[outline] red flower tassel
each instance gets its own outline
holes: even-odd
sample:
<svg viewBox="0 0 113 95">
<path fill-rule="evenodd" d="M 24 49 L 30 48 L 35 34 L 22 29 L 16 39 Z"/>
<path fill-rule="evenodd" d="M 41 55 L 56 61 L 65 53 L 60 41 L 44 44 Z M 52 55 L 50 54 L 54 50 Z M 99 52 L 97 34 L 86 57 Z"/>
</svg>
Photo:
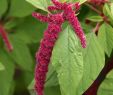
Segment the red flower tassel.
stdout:
<svg viewBox="0 0 113 95">
<path fill-rule="evenodd" d="M 4 28 L 2 28 L 4 27 L 0 25 L 0 34 L 3 40 L 7 47 L 10 52 L 11 50 L 12 52 L 13 48 L 8 38 L 7 33 L 6 33 Z"/>
<path fill-rule="evenodd" d="M 85 48 L 86 48 L 86 38 L 82 28 L 78 19 L 76 15 L 75 16 L 75 11 L 73 9 L 74 6 L 77 12 L 80 7 L 79 3 L 72 4 L 70 3 L 61 3 L 57 0 L 52 0 L 52 1 L 55 6 L 49 6 L 48 8 L 50 11 L 55 10 L 63 10 L 63 17 L 64 19 L 69 21 L 72 26 L 74 30 L 81 42 L 82 47 Z"/>
<path fill-rule="evenodd" d="M 52 15 L 49 14 L 48 16 L 44 16 L 38 13 L 33 13 L 33 16 L 39 20 L 44 22 L 48 22 L 48 27 L 46 31 L 44 33 L 44 37 L 41 42 L 41 44 L 39 50 L 36 55 L 36 63 L 37 61 L 35 72 L 35 87 L 36 91 L 38 94 L 39 95 L 44 95 L 43 90 L 44 90 L 44 86 L 46 78 L 46 75 L 48 71 L 48 66 L 50 62 L 50 60 L 52 53 L 53 48 L 56 41 L 58 37 L 59 33 L 60 31 L 61 33 L 61 25 L 63 22 L 64 21 L 62 17 L 62 14 L 58 14 Z"/>
</svg>

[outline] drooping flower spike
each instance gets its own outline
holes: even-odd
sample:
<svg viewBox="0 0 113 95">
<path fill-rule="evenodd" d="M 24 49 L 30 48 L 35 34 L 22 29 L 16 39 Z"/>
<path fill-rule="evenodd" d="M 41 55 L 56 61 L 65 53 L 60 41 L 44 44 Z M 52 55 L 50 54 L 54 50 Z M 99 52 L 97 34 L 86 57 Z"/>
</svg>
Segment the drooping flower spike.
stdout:
<svg viewBox="0 0 113 95">
<path fill-rule="evenodd" d="M 41 21 L 42 22 L 48 22 L 48 17 L 40 14 L 41 13 L 34 13 L 36 12 L 32 13 L 32 16 Z"/>
<path fill-rule="evenodd" d="M 60 31 L 61 33 L 61 26 L 64 21 L 63 16 L 62 18 L 62 14 L 56 14 L 52 15 L 50 14 L 47 16 L 42 15 L 38 13 L 33 13 L 33 16 L 37 19 L 43 22 L 48 22 L 48 26 L 47 30 L 45 30 L 43 39 L 41 40 L 41 44 L 39 50 L 36 54 L 36 63 L 37 61 L 35 72 L 35 87 L 36 91 L 38 94 L 39 95 L 44 95 L 43 90 L 44 90 L 44 86 L 46 78 L 46 74 L 48 71 L 48 66 L 50 62 L 50 60 L 52 53 L 53 48 L 56 41 L 58 37 L 59 33 Z"/>
<path fill-rule="evenodd" d="M 2 25 L 0 25 L 0 35 L 2 38 L 8 50 L 11 51 L 13 50 L 13 46 L 11 44 L 9 40 L 6 32 Z"/>
<path fill-rule="evenodd" d="M 49 6 L 48 9 L 49 10 L 51 11 L 55 9 L 56 10 L 62 10 L 63 12 L 63 17 L 64 19 L 69 21 L 69 22 L 72 26 L 74 30 L 81 42 L 82 47 L 85 48 L 86 48 L 86 38 L 80 23 L 76 15 L 75 16 L 75 11 L 73 9 L 74 6 L 76 10 L 77 11 L 80 7 L 79 3 L 72 4 L 70 3 L 61 3 L 57 0 L 52 0 L 52 1 L 55 6 Z"/>
</svg>

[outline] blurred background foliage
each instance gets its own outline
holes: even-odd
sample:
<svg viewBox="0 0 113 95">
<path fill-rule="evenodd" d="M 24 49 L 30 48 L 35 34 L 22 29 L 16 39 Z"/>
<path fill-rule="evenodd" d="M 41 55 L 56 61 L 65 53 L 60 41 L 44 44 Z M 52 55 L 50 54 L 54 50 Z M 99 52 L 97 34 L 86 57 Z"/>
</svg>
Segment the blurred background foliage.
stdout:
<svg viewBox="0 0 113 95">
<path fill-rule="evenodd" d="M 39 47 L 40 41 L 43 36 L 43 32 L 46 28 L 48 24 L 42 23 L 34 19 L 31 15 L 33 11 L 36 11 L 41 13 L 46 14 L 47 10 L 46 8 L 49 3 L 50 5 L 50 1 L 42 0 L 44 2 L 37 2 L 39 1 L 33 3 L 32 0 L 31 1 L 33 5 L 37 7 L 37 5 L 39 9 L 36 8 L 24 0 L 0 0 L 0 24 L 2 24 L 6 31 L 8 35 L 9 39 L 11 43 L 14 48 L 12 52 L 9 52 L 5 46 L 1 36 L 0 37 L 0 95 L 35 95 L 35 93 L 33 88 L 34 80 L 33 82 L 34 77 L 35 59 L 35 54 Z M 104 65 L 105 58 L 104 53 L 104 42 L 102 42 L 103 36 L 102 34 L 98 34 L 100 35 L 98 39 L 98 41 L 96 36 L 92 33 L 91 32 L 96 23 L 102 21 L 102 18 L 99 16 L 94 12 L 84 5 L 83 5 L 80 12 L 78 16 L 80 20 L 84 30 L 87 35 L 88 44 L 89 44 L 88 48 L 83 52 L 84 54 L 84 60 L 87 65 L 85 65 L 84 74 L 83 80 L 81 81 L 79 86 L 78 89 L 79 89 L 77 93 L 83 93 L 92 83 L 96 78 L 100 72 Z M 45 91 L 46 95 L 61 95 L 56 71 L 57 72 L 59 70 L 55 70 L 52 65 L 50 65 L 48 74 L 45 87 L 46 87 Z M 112 56 L 111 51 L 112 53 L 113 45 L 113 40 L 111 36 L 109 39 L 109 36 L 107 38 L 105 37 L 106 42 L 107 41 L 109 40 L 109 44 L 108 42 L 105 43 L 110 46 L 108 48 L 106 45 L 105 51 L 107 55 L 107 56 Z M 104 32 L 113 30 L 111 26 L 104 23 L 101 27 L 99 31 L 104 31 Z M 113 20 L 111 16 L 108 11 L 110 10 L 105 5 L 104 9 L 105 13 Z M 85 22 L 85 18 L 93 22 L 91 25 L 86 25 Z M 64 30 L 66 26 L 67 28 L 67 23 L 63 23 L 63 28 Z M 102 44 L 103 48 L 102 49 L 100 44 L 99 46 L 99 40 Z M 111 32 L 105 34 L 107 35 L 112 35 L 113 35 L 113 33 L 109 34 Z M 60 41 L 57 43 L 56 50 L 60 43 L 59 44 Z M 103 93 L 101 89 L 104 84 L 104 82 L 100 89 L 101 93 Z M 91 68 L 91 70 L 93 74 L 91 75 L 89 68 Z M 107 76 L 109 77 L 112 73 L 111 73 Z M 81 0 L 81 2 L 85 1 L 86 0 Z M 91 60 L 93 65 L 90 64 Z M 69 1 L 67 0 L 61 0 L 64 1 Z M 65 83 L 69 81 L 68 79 Z M 71 0 L 74 1 L 78 1 L 76 0 Z M 106 28 L 109 27 L 109 30 Z M 108 58 L 108 57 L 107 58 L 106 56 L 106 61 Z M 98 94 L 101 95 L 105 95 L 103 94 Z M 63 42 L 65 43 L 65 39 Z M 52 54 L 54 54 L 54 55 L 58 52 Z M 90 80 L 89 77 L 87 77 L 90 76 Z M 54 56 L 53 59 L 54 61 Z M 97 70 L 94 69 L 96 68 Z M 86 82 L 87 79 L 87 84 Z"/>
<path fill-rule="evenodd" d="M 5 46 L 1 37 L 0 35 L 0 95 L 30 95 L 28 90 L 27 88 L 31 81 L 33 80 L 34 76 L 35 57 L 35 53 L 37 50 L 39 46 L 40 40 L 42 38 L 43 32 L 46 27 L 46 24 L 39 23 L 39 22 L 34 19 L 31 15 L 32 12 L 36 10 L 36 8 L 35 8 L 24 0 L 0 0 L 0 24 L 2 24 L 8 34 L 9 39 L 14 49 L 12 52 L 9 52 Z M 38 11 L 40 11 L 39 9 Z"/>
</svg>

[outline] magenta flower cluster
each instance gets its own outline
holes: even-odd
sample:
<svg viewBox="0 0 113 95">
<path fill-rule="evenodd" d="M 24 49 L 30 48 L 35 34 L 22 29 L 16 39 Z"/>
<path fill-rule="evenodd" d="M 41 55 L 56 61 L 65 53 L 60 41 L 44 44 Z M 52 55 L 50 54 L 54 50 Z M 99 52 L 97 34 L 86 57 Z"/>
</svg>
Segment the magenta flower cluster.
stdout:
<svg viewBox="0 0 113 95">
<path fill-rule="evenodd" d="M 81 42 L 82 47 L 85 48 L 86 46 L 86 39 L 83 31 L 79 21 L 78 20 L 77 16 L 75 15 L 76 11 L 78 11 L 80 7 L 79 3 L 60 3 L 60 2 L 56 0 L 52 0 L 52 1 L 54 5 L 55 6 L 49 6 L 48 9 L 50 11 L 57 10 L 61 10 L 61 13 L 52 14 L 48 14 L 48 16 L 40 15 L 42 14 L 34 12 L 32 15 L 37 19 L 43 22 L 47 22 L 48 24 L 48 28 L 45 30 L 43 39 L 41 41 L 39 50 L 36 54 L 36 62 L 37 62 L 35 70 L 35 89 L 38 94 L 39 95 L 44 95 L 43 89 L 44 91 L 44 86 L 46 78 L 46 75 L 48 71 L 48 66 L 50 62 L 51 54 L 52 56 L 52 51 L 59 34 L 60 31 L 61 33 L 62 27 L 63 22 L 67 20 L 72 25 L 73 29 L 77 35 Z"/>
<path fill-rule="evenodd" d="M 13 48 L 9 40 L 6 32 L 2 25 L 0 25 L 0 34 L 8 50 L 11 51 L 13 50 Z"/>
<path fill-rule="evenodd" d="M 52 11 L 53 10 L 62 10 L 63 12 L 63 17 L 64 19 L 69 21 L 69 22 L 72 26 L 74 30 L 81 42 L 82 47 L 85 48 L 86 48 L 86 38 L 84 34 L 83 30 L 77 17 L 75 14 L 75 12 L 79 10 L 80 6 L 79 3 L 74 3 L 76 4 L 71 3 L 73 4 L 69 3 L 60 3 L 60 2 L 56 0 L 52 0 L 52 1 L 55 6 L 50 6 L 49 5 L 48 10 Z M 75 11 L 72 9 L 75 8 Z"/>
<path fill-rule="evenodd" d="M 62 14 L 57 14 L 51 15 L 49 14 L 48 16 L 44 16 L 38 13 L 33 13 L 33 16 L 41 21 L 46 22 L 48 22 L 48 27 L 46 31 L 44 32 L 44 36 L 41 42 L 41 44 L 39 50 L 36 55 L 36 61 L 37 63 L 35 71 L 35 82 L 36 80 L 35 87 L 36 91 L 38 94 L 39 95 L 43 95 L 44 83 L 45 83 L 46 75 L 47 71 L 48 73 L 48 67 L 52 53 L 53 48 L 56 41 L 58 37 L 59 33 L 60 31 L 61 33 L 61 26 L 64 21 L 63 17 L 62 19 Z"/>
</svg>

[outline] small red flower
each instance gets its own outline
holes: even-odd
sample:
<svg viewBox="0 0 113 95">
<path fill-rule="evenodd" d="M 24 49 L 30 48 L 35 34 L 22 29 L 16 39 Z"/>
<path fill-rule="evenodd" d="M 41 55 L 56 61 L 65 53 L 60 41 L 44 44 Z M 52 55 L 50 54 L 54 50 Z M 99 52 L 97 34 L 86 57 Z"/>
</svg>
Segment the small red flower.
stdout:
<svg viewBox="0 0 113 95">
<path fill-rule="evenodd" d="M 64 20 L 62 16 L 62 14 L 57 14 L 51 15 L 49 14 L 48 16 L 44 16 L 38 13 L 33 13 L 33 16 L 39 20 L 43 22 L 48 22 L 48 27 L 46 31 L 44 32 L 44 36 L 42 40 L 41 41 L 40 47 L 38 52 L 36 54 L 36 63 L 37 61 L 35 72 L 35 87 L 36 91 L 38 94 L 39 95 L 44 95 L 43 90 L 44 90 L 44 86 L 46 78 L 46 74 L 48 71 L 48 66 L 50 62 L 50 60 L 52 53 L 53 48 L 56 41 L 58 37 L 59 33 L 60 31 L 61 33 L 61 26 Z"/>
</svg>

